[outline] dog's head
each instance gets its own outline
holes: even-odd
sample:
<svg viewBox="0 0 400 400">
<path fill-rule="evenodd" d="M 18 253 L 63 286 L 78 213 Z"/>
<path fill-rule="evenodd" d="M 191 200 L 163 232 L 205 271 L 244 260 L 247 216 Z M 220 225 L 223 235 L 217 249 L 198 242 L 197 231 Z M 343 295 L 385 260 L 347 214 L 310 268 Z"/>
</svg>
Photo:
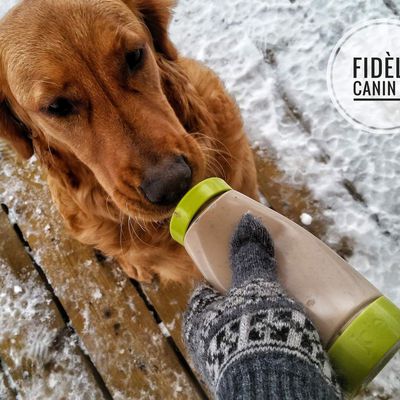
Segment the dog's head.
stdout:
<svg viewBox="0 0 400 400">
<path fill-rule="evenodd" d="M 177 52 L 167 35 L 172 0 L 25 0 L 9 13 L 0 26 L 0 136 L 6 138 L 23 157 L 28 158 L 33 154 L 32 138 L 41 137 L 50 147 L 66 149 L 91 170 L 98 181 L 120 209 L 128 213 L 137 213 L 145 220 L 158 220 L 165 217 L 184 192 L 204 175 L 204 157 L 197 141 L 187 133 L 175 114 L 163 91 L 157 59 L 175 61 Z"/>
</svg>

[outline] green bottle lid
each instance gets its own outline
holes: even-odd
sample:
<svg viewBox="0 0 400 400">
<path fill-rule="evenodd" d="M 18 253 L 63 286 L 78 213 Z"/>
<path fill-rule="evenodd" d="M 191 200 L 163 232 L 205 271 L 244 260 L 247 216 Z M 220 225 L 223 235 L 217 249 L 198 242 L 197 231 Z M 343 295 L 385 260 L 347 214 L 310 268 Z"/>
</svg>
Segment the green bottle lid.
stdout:
<svg viewBox="0 0 400 400">
<path fill-rule="evenodd" d="M 225 181 L 219 178 L 209 178 L 194 186 L 181 200 L 178 204 L 171 218 L 170 225 L 170 233 L 174 240 L 183 245 L 186 232 L 191 222 L 197 213 L 206 202 L 219 195 L 232 189 Z"/>
<path fill-rule="evenodd" d="M 335 370 L 341 379 L 342 386 L 348 396 L 353 397 L 364 386 L 372 380 L 381 370 L 393 356 L 400 347 L 400 309 L 384 296 L 375 300 L 358 314 L 344 330 L 328 350 L 328 354 Z"/>
</svg>

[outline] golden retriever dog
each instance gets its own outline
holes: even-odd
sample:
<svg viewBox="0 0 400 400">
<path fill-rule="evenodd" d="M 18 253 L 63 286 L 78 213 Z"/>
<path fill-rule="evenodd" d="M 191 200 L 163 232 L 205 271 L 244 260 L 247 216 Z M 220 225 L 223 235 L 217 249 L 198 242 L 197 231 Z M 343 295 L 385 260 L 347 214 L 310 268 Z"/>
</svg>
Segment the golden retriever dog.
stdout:
<svg viewBox="0 0 400 400">
<path fill-rule="evenodd" d="M 256 173 L 252 153 L 245 135 L 238 108 L 214 73 L 196 61 L 180 56 L 167 34 L 173 0 L 23 0 L 0 22 L 0 136 L 6 139 L 22 157 L 29 159 L 34 153 L 47 172 L 50 190 L 68 229 L 76 239 L 116 258 L 128 276 L 147 283 L 157 276 L 162 281 L 179 281 L 199 274 L 182 247 L 170 239 L 168 225 L 174 207 L 188 189 L 209 176 L 221 176 L 234 188 L 252 197 L 257 198 Z"/>
</svg>

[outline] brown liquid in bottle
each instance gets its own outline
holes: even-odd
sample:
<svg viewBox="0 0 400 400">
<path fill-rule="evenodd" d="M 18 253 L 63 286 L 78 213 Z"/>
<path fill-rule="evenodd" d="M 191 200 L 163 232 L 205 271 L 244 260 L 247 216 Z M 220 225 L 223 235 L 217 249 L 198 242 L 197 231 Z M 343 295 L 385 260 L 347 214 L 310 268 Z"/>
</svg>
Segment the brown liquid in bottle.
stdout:
<svg viewBox="0 0 400 400">
<path fill-rule="evenodd" d="M 230 190 L 212 201 L 192 222 L 185 236 L 184 244 L 185 248 L 205 277 L 215 287 L 224 293 L 231 285 L 231 271 L 229 257 L 229 245 L 234 230 L 244 213 L 249 212 L 261 219 L 274 239 L 279 279 L 286 291 L 298 301 L 302 303 L 320 334 L 323 344 L 327 346 L 332 342 L 346 324 L 363 308 L 382 295 L 378 290 L 327 246 L 300 226 L 272 210 L 236 191 Z"/>
</svg>

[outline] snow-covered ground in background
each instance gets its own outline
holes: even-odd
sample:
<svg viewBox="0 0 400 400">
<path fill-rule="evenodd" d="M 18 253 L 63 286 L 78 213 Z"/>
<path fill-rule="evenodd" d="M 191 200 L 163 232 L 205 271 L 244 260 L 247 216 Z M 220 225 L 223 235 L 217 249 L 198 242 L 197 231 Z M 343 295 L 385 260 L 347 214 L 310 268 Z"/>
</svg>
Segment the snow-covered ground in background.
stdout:
<svg viewBox="0 0 400 400">
<path fill-rule="evenodd" d="M 171 30 L 172 37 L 182 53 L 202 61 L 217 72 L 235 97 L 242 111 L 247 131 L 253 143 L 258 142 L 273 149 L 279 165 L 286 174 L 287 181 L 297 184 L 306 184 L 324 207 L 325 213 L 335 221 L 326 236 L 327 243 L 334 243 L 344 235 L 354 239 L 354 254 L 349 261 L 379 288 L 399 305 L 400 301 L 400 174 L 400 135 L 377 135 L 354 130 L 335 110 L 328 96 L 325 77 L 329 53 L 341 35 L 355 23 L 367 19 L 398 16 L 400 9 L 400 0 L 179 0 Z M 370 393 L 365 399 L 400 398 L 400 361 L 398 356 L 372 384 Z M 302 118 L 297 122 L 287 117 L 287 100 L 296 106 Z M 352 182 L 360 195 L 357 200 L 345 188 L 344 181 Z M 0 0 L 0 15 L 12 5 L 17 0 Z"/>
<path fill-rule="evenodd" d="M 400 0 L 217 0 L 179 0 L 171 30 L 172 36 L 182 54 L 201 60 L 219 74 L 241 108 L 247 131 L 252 141 L 273 148 L 279 167 L 286 173 L 287 181 L 297 184 L 306 184 L 324 207 L 326 215 L 334 220 L 326 238 L 327 243 L 336 243 L 342 235 L 354 239 L 354 254 L 349 261 L 353 265 L 396 303 L 400 304 L 400 135 L 377 135 L 356 130 L 339 116 L 330 100 L 326 83 L 326 69 L 330 52 L 344 32 L 357 22 L 382 17 L 399 18 Z M 398 356 L 375 381 L 370 390 L 374 393 L 364 398 L 377 398 L 378 394 L 390 394 L 393 399 L 400 399 L 400 357 Z M 303 117 L 297 122 L 287 116 L 287 101 L 297 107 L 297 113 Z M 352 182 L 360 196 L 351 196 L 343 182 Z"/>
</svg>

